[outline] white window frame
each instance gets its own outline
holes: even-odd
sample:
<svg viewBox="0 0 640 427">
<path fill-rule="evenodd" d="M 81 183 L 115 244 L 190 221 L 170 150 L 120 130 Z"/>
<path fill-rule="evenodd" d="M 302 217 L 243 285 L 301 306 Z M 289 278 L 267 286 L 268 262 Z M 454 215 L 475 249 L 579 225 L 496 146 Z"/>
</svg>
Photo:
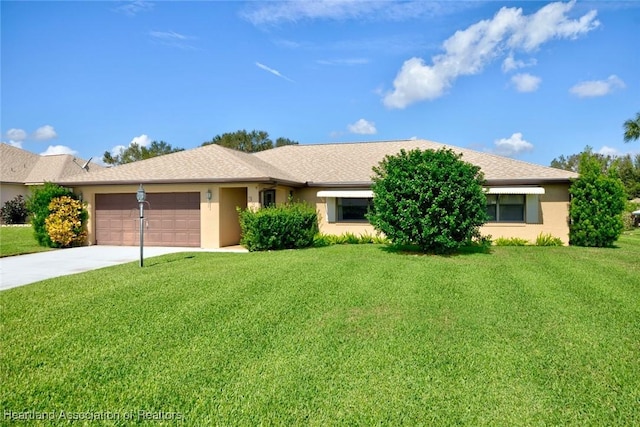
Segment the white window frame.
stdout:
<svg viewBox="0 0 640 427">
<path fill-rule="evenodd" d="M 524 216 L 524 221 L 500 221 L 496 219 L 495 221 L 490 221 L 489 224 L 519 223 L 532 224 L 542 224 L 542 219 L 540 213 L 540 196 L 545 194 L 545 189 L 542 187 L 536 187 L 532 186 L 528 187 L 522 186 L 524 187 L 491 187 L 483 189 L 487 195 L 514 195 L 525 195 Z"/>
<path fill-rule="evenodd" d="M 368 222 L 365 220 L 341 220 L 339 213 L 338 199 L 351 198 L 360 198 L 373 199 L 373 191 L 369 190 L 323 190 L 316 193 L 318 197 L 326 199 L 326 214 L 327 222 L 332 223 L 341 223 L 345 222 L 352 223 L 363 223 Z"/>
</svg>

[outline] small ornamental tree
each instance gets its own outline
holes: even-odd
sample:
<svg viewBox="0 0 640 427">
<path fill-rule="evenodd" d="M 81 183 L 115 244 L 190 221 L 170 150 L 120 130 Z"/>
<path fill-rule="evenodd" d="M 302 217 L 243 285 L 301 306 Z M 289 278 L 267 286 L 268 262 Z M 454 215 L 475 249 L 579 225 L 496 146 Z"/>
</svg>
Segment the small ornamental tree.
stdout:
<svg viewBox="0 0 640 427">
<path fill-rule="evenodd" d="M 599 164 L 588 156 L 583 155 L 580 162 L 580 176 L 572 185 L 569 191 L 571 195 L 570 214 L 571 222 L 569 240 L 571 245 L 593 247 L 611 247 L 621 234 L 624 226 L 621 215 L 625 208 L 625 190 L 623 184 L 617 176 L 615 170 L 610 170 L 607 174 L 603 173 Z"/>
<path fill-rule="evenodd" d="M 33 227 L 35 238 L 41 246 L 52 247 L 59 247 L 59 244 L 52 241 L 46 227 L 46 220 L 51 213 L 50 204 L 53 199 L 58 197 L 65 196 L 75 200 L 76 196 L 69 190 L 53 183 L 45 183 L 44 186 L 34 189 L 27 201 L 27 207 L 31 215 L 31 223 Z M 85 210 L 84 216 L 86 221 L 87 214 Z"/>
<path fill-rule="evenodd" d="M 367 216 L 372 225 L 387 236 L 394 245 L 416 245 L 424 252 L 447 253 L 453 252 L 472 240 L 480 237 L 479 227 L 489 219 L 486 210 L 486 197 L 482 188 L 483 178 L 479 167 L 460 160 L 461 156 L 449 149 L 401 151 L 398 155 L 385 157 L 379 166 L 373 168 L 374 174 L 372 188 L 374 194 L 373 207 Z"/>
</svg>

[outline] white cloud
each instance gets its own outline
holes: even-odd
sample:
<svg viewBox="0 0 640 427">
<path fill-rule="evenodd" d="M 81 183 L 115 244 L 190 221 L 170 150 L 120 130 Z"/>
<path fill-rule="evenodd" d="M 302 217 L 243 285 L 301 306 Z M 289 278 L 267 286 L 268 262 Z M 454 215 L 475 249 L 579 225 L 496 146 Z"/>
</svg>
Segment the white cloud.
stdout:
<svg viewBox="0 0 640 427">
<path fill-rule="evenodd" d="M 152 143 L 152 139 L 146 134 L 141 135 L 133 138 L 127 146 L 123 145 L 117 145 L 112 148 L 109 152 L 114 156 L 119 155 L 130 146 L 133 144 L 136 144 L 142 147 L 147 147 Z"/>
<path fill-rule="evenodd" d="M 142 0 L 134 0 L 122 5 L 115 8 L 114 10 L 117 12 L 123 13 L 130 16 L 134 16 L 140 12 L 149 11 L 153 9 L 154 3 Z"/>
<path fill-rule="evenodd" d="M 541 78 L 532 75 L 527 73 L 521 73 L 514 75 L 511 79 L 511 81 L 516 88 L 517 92 L 532 92 L 537 90 L 541 82 Z"/>
<path fill-rule="evenodd" d="M 553 39 L 573 39 L 598 27 L 600 23 L 595 19 L 598 11 L 592 10 L 576 20 L 569 19 L 566 15 L 576 4 L 576 0 L 573 0 L 566 3 L 561 2 L 551 3 L 543 7 L 533 14 L 527 17 L 523 16 L 521 22 L 509 39 L 508 46 L 515 49 L 522 48 L 528 52 L 536 50 L 542 44 Z"/>
<path fill-rule="evenodd" d="M 616 149 L 605 145 L 596 152 L 600 154 L 607 156 L 618 156 L 621 154 L 619 150 Z"/>
<path fill-rule="evenodd" d="M 495 146 L 494 153 L 500 155 L 510 157 L 517 155 L 523 152 L 533 151 L 534 145 L 523 139 L 523 134 L 518 132 L 513 134 L 508 138 L 504 138 L 494 141 Z"/>
<path fill-rule="evenodd" d="M 625 83 L 620 78 L 615 75 L 611 75 L 605 80 L 594 80 L 581 82 L 571 87 L 569 92 L 581 98 L 586 97 L 595 97 L 604 96 L 612 92 L 616 89 L 622 89 L 626 87 Z"/>
<path fill-rule="evenodd" d="M 348 131 L 355 134 L 366 134 L 368 135 L 377 133 L 376 127 L 374 122 L 371 122 L 364 119 L 361 119 L 352 124 L 348 125 Z"/>
<path fill-rule="evenodd" d="M 534 58 L 532 58 L 528 61 L 518 60 L 514 59 L 513 53 L 511 54 L 506 58 L 505 58 L 502 65 L 502 69 L 504 73 L 511 71 L 522 68 L 533 66 L 537 65 L 537 60 Z"/>
<path fill-rule="evenodd" d="M 36 140 L 43 141 L 52 139 L 57 138 L 57 134 L 53 126 L 49 125 L 45 125 L 35 130 L 31 137 Z"/>
<path fill-rule="evenodd" d="M 256 61 L 256 66 L 266 71 L 286 80 L 291 82 L 295 82 L 293 80 L 281 74 L 279 71 L 269 67 L 261 63 L 257 62 Z"/>
<path fill-rule="evenodd" d="M 22 129 L 16 128 L 10 128 L 5 134 L 9 141 L 7 142 L 8 144 L 18 148 L 22 148 L 23 142 L 29 137 L 26 131 Z M 49 125 L 45 125 L 37 129 L 31 134 L 30 138 L 36 140 L 42 141 L 52 139 L 57 137 L 57 133 L 53 127 Z"/>
<path fill-rule="evenodd" d="M 76 155 L 77 151 L 74 150 L 69 147 L 62 145 L 50 145 L 45 151 L 40 154 L 44 156 L 54 155 L 65 154 Z"/>
<path fill-rule="evenodd" d="M 149 35 L 155 38 L 165 40 L 186 40 L 191 38 L 191 37 L 184 35 L 171 31 L 167 32 L 157 31 L 151 31 L 150 30 Z"/>
<path fill-rule="evenodd" d="M 131 140 L 130 145 L 134 143 L 138 144 L 139 146 L 143 146 L 145 147 L 151 144 L 152 141 L 147 134 L 143 134 L 142 135 L 135 137 Z"/>
<path fill-rule="evenodd" d="M 7 138 L 11 140 L 16 142 L 20 142 L 24 141 L 27 137 L 27 133 L 25 130 L 16 128 L 11 128 L 5 134 Z"/>
<path fill-rule="evenodd" d="M 110 151 L 110 152 L 113 156 L 120 155 L 127 147 L 123 145 L 116 145 L 118 146 L 114 146 Z"/>
<path fill-rule="evenodd" d="M 366 58 L 346 58 L 344 59 L 322 60 L 316 60 L 316 64 L 317 63 L 321 65 L 326 65 L 330 66 L 337 65 L 337 66 L 344 65 L 348 66 L 369 64 L 370 60 Z"/>
<path fill-rule="evenodd" d="M 197 37 L 189 36 L 172 31 L 151 31 L 147 34 L 155 41 L 166 46 L 173 47 L 186 50 L 199 50 L 195 47 L 187 41 L 196 39 Z"/>
<path fill-rule="evenodd" d="M 394 89 L 383 97 L 384 104 L 390 108 L 403 108 L 415 102 L 441 97 L 459 76 L 479 74 L 487 64 L 496 58 L 505 54 L 512 56 L 515 50 L 533 51 L 549 40 L 563 38 L 573 39 L 597 27 L 599 23 L 595 18 L 597 12 L 591 11 L 575 21 L 564 16 L 575 6 L 575 0 L 568 3 L 552 3 L 529 15 L 523 15 L 521 8 L 501 8 L 493 18 L 480 21 L 463 30 L 458 31 L 443 43 L 444 53 L 432 57 L 432 65 L 427 65 L 423 59 L 415 57 L 404 62 L 393 83 Z"/>
<path fill-rule="evenodd" d="M 401 21 L 426 16 L 441 15 L 476 6 L 469 2 L 446 2 L 408 1 L 398 2 L 394 0 L 366 1 L 340 0 L 315 0 L 308 1 L 251 2 L 241 16 L 255 25 L 273 25 L 285 22 L 298 22 L 302 20 L 336 20 L 340 21 L 351 20 L 382 20 Z"/>
</svg>

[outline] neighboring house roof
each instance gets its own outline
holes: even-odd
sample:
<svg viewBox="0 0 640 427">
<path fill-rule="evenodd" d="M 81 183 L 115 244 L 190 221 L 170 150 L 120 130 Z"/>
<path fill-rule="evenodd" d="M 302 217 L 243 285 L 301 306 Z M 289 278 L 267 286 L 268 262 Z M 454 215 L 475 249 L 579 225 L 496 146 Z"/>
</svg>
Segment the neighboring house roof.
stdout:
<svg viewBox="0 0 640 427">
<path fill-rule="evenodd" d="M 250 154 L 229 149 L 214 144 L 71 177 L 59 182 L 68 185 L 125 183 L 216 182 L 276 182 L 298 186 L 367 186 L 371 184 L 372 170 L 386 155 L 396 154 L 402 149 L 437 149 L 445 147 L 462 154 L 462 159 L 480 167 L 488 183 L 493 185 L 514 183 L 525 184 L 537 184 L 546 182 L 563 181 L 578 177 L 577 173 L 542 166 L 496 155 L 422 140 L 402 140 L 398 141 L 323 144 L 311 145 L 290 145 Z"/>
<path fill-rule="evenodd" d="M 0 148 L 1 165 L 0 170 L 0 182 L 11 183 L 17 183 L 24 184 L 31 171 L 41 156 L 38 155 L 7 144 L 1 143 Z"/>
<path fill-rule="evenodd" d="M 85 160 L 67 154 L 43 156 L 3 143 L 0 146 L 0 156 L 2 163 L 0 170 L 0 182 L 9 183 L 16 183 L 30 185 L 41 184 L 45 182 L 57 182 L 81 174 L 87 174 L 87 171 L 81 167 L 86 163 Z M 98 165 L 91 164 L 88 170 L 98 170 L 104 168 Z"/>
</svg>

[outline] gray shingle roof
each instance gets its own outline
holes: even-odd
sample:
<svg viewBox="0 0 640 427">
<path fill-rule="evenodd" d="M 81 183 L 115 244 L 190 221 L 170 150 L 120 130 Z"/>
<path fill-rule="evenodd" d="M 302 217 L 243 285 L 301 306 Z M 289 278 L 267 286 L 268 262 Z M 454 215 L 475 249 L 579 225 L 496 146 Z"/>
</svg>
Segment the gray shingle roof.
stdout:
<svg viewBox="0 0 640 427">
<path fill-rule="evenodd" d="M 60 180 L 61 184 L 73 185 L 88 184 L 170 182 L 210 182 L 275 181 L 297 185 L 369 185 L 373 168 L 387 155 L 393 155 L 401 150 L 449 148 L 462 154 L 462 159 L 481 167 L 487 181 L 495 183 L 504 182 L 533 183 L 549 181 L 567 181 L 578 176 L 574 173 L 473 150 L 460 148 L 424 140 L 402 140 L 392 141 L 285 146 L 261 152 L 250 154 L 229 149 L 216 145 L 209 145 L 75 176 Z"/>
<path fill-rule="evenodd" d="M 0 143 L 0 182 L 11 183 L 24 183 L 35 165 L 41 156 L 4 143 Z"/>
<path fill-rule="evenodd" d="M 540 181 L 567 180 L 578 177 L 577 173 L 542 166 L 505 157 L 423 140 L 401 140 L 394 141 L 350 143 L 286 146 L 253 154 L 254 155 L 297 177 L 302 181 L 314 185 L 341 183 L 369 183 L 372 175 L 372 167 L 377 165 L 385 156 L 399 153 L 402 148 L 408 151 L 412 149 L 439 149 L 445 147 L 462 154 L 462 160 L 480 166 L 487 181 Z"/>
<path fill-rule="evenodd" d="M 271 181 L 298 182 L 295 177 L 253 155 L 212 144 L 205 146 L 104 169 L 96 172 L 76 176 L 60 181 L 64 184 L 75 185 L 85 184 L 173 182 L 192 182 Z"/>
</svg>

